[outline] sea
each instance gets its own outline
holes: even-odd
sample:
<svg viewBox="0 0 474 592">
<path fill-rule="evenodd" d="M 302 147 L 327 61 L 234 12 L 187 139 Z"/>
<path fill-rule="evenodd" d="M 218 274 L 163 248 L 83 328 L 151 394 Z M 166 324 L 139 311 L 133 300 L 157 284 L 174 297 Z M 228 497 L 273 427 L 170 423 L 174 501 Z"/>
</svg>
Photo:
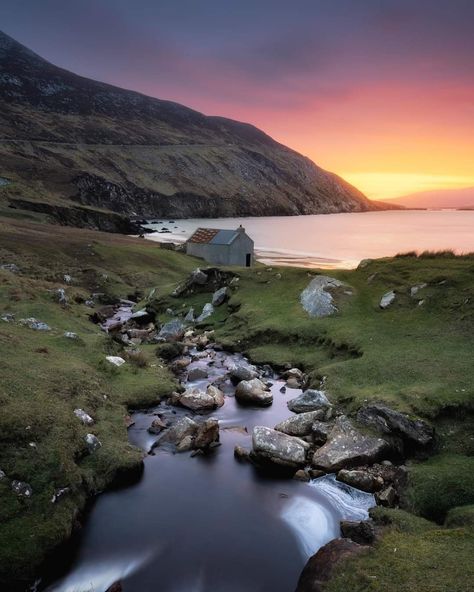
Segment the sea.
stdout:
<svg viewBox="0 0 474 592">
<path fill-rule="evenodd" d="M 276 217 L 221 218 L 211 219 L 180 219 L 158 218 L 147 226 L 154 231 L 147 235 L 147 239 L 163 242 L 184 242 L 199 227 L 232 229 L 242 225 L 255 244 L 256 259 L 266 264 L 326 268 L 354 268 L 364 259 L 390 256 L 409 251 L 419 252 L 450 249 L 459 254 L 474 252 L 474 211 L 448 210 L 397 210 L 393 211 Z"/>
</svg>

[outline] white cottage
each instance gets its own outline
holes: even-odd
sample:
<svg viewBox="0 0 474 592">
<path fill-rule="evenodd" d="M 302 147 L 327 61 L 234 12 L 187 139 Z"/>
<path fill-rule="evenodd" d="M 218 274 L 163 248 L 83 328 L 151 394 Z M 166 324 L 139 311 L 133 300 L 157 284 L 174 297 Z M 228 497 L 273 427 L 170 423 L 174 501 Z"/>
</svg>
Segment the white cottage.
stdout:
<svg viewBox="0 0 474 592">
<path fill-rule="evenodd" d="M 186 244 L 186 253 L 201 258 L 210 263 L 221 265 L 235 265 L 249 267 L 253 264 L 254 254 L 254 242 L 246 233 L 244 227 L 240 226 L 235 230 L 229 230 L 205 228 L 198 228 L 188 240 Z"/>
</svg>

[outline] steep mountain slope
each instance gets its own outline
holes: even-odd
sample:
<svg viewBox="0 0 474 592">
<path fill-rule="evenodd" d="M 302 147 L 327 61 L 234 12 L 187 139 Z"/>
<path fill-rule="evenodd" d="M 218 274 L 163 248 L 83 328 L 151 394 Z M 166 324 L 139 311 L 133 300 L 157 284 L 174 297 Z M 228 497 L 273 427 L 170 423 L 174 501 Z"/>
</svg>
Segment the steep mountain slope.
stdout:
<svg viewBox="0 0 474 592">
<path fill-rule="evenodd" d="M 474 208 L 474 187 L 457 189 L 443 189 L 419 192 L 388 200 L 386 203 L 400 205 L 410 208 Z"/>
<path fill-rule="evenodd" d="M 359 191 L 339 177 L 320 168 L 311 161 L 277 142 L 253 126 L 219 117 L 209 117 L 176 103 L 156 99 L 81 77 L 52 65 L 0 31 L 0 176 L 9 181 L 0 190 L 0 195 L 14 207 L 47 213 L 64 223 L 104 227 L 103 222 L 94 223 L 94 217 L 106 219 L 107 212 L 144 216 L 204 217 L 243 215 L 285 215 L 361 211 L 384 207 L 372 203 Z"/>
</svg>

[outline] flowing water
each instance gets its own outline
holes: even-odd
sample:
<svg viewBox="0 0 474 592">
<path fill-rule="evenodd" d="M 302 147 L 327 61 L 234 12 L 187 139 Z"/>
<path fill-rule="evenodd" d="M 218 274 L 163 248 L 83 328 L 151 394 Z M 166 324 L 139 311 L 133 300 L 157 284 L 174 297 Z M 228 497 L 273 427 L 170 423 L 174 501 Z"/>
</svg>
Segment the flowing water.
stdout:
<svg viewBox="0 0 474 592">
<path fill-rule="evenodd" d="M 251 446 L 251 430 L 256 425 L 273 426 L 290 415 L 285 403 L 302 391 L 289 389 L 281 393 L 284 382 L 275 377 L 271 378 L 274 401 L 272 406 L 265 408 L 242 407 L 235 401 L 234 388 L 226 376 L 229 366 L 243 358 L 237 354 L 228 354 L 210 349 L 202 353 L 195 352 L 190 369 L 197 366 L 206 368 L 210 376 L 206 379 L 186 384 L 193 387 L 203 387 L 217 380 L 226 396 L 225 405 L 210 415 L 219 419 L 221 445 L 208 455 L 191 457 L 190 453 L 175 453 L 171 445 L 159 445 L 146 457 L 144 475 L 139 483 L 124 489 L 101 494 L 95 503 L 76 546 L 72 565 L 68 573 L 47 588 L 48 592 L 104 592 L 114 581 L 121 580 L 124 592 L 269 592 L 292 592 L 307 559 L 322 545 L 339 535 L 339 520 L 344 519 L 361 519 L 367 517 L 367 509 L 374 504 L 373 496 L 336 482 L 333 476 L 326 476 L 309 483 L 259 474 L 252 465 L 236 461 L 233 454 L 234 445 Z M 135 423 L 129 430 L 130 442 L 149 452 L 159 437 L 147 431 L 158 410 L 169 420 L 174 421 L 184 415 L 193 415 L 187 410 L 162 404 L 155 408 L 133 414 Z"/>
<path fill-rule="evenodd" d="M 440 211 L 393 211 L 285 217 L 233 218 L 210 219 L 164 220 L 149 227 L 157 232 L 146 236 L 150 240 L 184 242 L 197 227 L 232 229 L 242 224 L 255 243 L 257 258 L 263 263 L 312 267 L 353 268 L 363 259 L 392 256 L 400 252 L 449 249 L 459 252 L 474 252 L 474 211 Z M 165 227 L 170 233 L 161 233 Z"/>
</svg>

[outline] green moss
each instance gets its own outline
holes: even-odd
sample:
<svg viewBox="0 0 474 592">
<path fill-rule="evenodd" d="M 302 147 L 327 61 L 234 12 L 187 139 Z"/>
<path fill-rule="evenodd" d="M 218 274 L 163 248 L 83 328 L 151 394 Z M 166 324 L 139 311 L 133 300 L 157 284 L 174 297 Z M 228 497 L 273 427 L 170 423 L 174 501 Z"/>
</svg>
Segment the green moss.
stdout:
<svg viewBox="0 0 474 592">
<path fill-rule="evenodd" d="M 445 523 L 445 526 L 449 528 L 465 528 L 474 529 L 474 505 L 460 506 L 462 507 L 453 508 L 448 512 Z"/>
</svg>

